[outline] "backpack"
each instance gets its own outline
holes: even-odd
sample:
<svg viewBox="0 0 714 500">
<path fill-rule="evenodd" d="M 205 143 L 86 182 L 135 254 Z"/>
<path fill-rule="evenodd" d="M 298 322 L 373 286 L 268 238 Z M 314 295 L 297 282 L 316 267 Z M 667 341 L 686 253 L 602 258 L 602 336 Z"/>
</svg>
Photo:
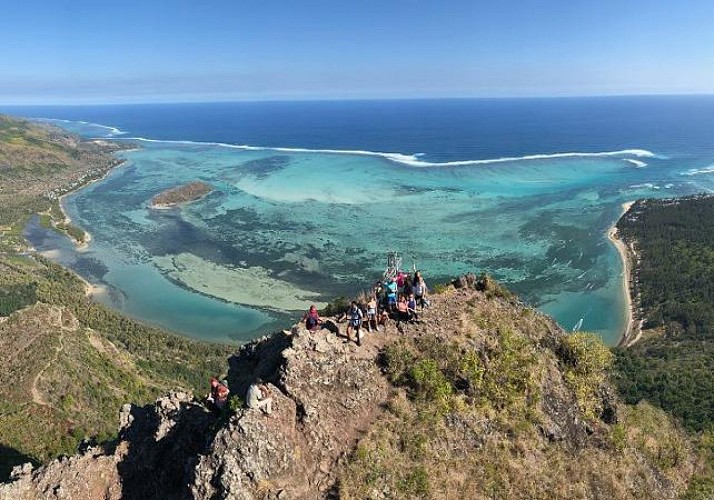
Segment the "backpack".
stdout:
<svg viewBox="0 0 714 500">
<path fill-rule="evenodd" d="M 350 310 L 350 321 L 355 325 L 357 325 L 361 323 L 362 316 L 361 312 L 358 307 Z"/>
</svg>

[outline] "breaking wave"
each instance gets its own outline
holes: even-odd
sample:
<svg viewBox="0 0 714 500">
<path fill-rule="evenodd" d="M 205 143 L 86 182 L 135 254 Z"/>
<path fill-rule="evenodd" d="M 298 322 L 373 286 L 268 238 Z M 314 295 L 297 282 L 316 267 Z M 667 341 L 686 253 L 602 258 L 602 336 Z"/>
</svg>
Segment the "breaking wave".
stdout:
<svg viewBox="0 0 714 500">
<path fill-rule="evenodd" d="M 602 157 L 620 157 L 633 156 L 639 158 L 658 158 L 656 154 L 650 151 L 642 149 L 627 149 L 615 151 L 597 152 L 570 152 L 546 154 L 538 154 L 513 157 L 503 157 L 491 159 L 463 160 L 440 162 L 432 162 L 419 159 L 424 153 L 411 154 L 380 152 L 361 150 L 314 149 L 302 148 L 271 147 L 240 145 L 218 142 L 208 142 L 181 140 L 160 140 L 141 137 L 123 137 L 120 139 L 156 143 L 214 146 L 237 149 L 247 151 L 270 151 L 294 153 L 331 154 L 368 156 L 384 158 L 393 162 L 415 167 L 452 167 L 538 160 L 573 158 Z M 637 160 L 626 158 L 621 159 L 643 166 L 647 164 Z"/>
<path fill-rule="evenodd" d="M 643 168 L 647 166 L 647 163 L 643 161 L 635 159 L 626 158 L 625 161 L 630 163 L 634 165 L 637 168 Z"/>
<path fill-rule="evenodd" d="M 700 169 L 691 169 L 687 171 L 682 173 L 682 175 L 690 176 L 714 173 L 714 165 L 710 165 L 710 166 Z"/>
<path fill-rule="evenodd" d="M 113 136 L 126 134 L 126 132 L 114 127 L 81 120 L 73 120 L 50 118 L 33 118 L 32 120 L 41 122 L 54 123 L 78 123 L 107 130 L 109 132 L 109 136 Z"/>
</svg>

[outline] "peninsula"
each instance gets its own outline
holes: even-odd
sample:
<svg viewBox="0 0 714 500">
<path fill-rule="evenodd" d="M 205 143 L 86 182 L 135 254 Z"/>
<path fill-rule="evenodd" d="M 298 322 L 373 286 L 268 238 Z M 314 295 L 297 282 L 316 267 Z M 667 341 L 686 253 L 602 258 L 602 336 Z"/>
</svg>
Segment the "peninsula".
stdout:
<svg viewBox="0 0 714 500">
<path fill-rule="evenodd" d="M 124 404 L 119 417 L 119 437 L 111 446 L 98 446 L 35 470 L 29 465 L 15 468 L 9 484 L 0 485 L 0 498 L 38 498 L 46 491 L 61 491 L 67 498 L 108 499 L 132 498 L 153 499 L 324 499 L 553 498 L 675 498 L 685 493 L 698 461 L 688 448 L 685 436 L 664 413 L 646 404 L 622 405 L 609 386 L 607 371 L 613 354 L 597 337 L 586 333 L 567 334 L 545 315 L 524 307 L 503 287 L 486 276 L 465 275 L 440 288 L 416 323 L 388 324 L 379 332 L 365 334 L 361 345 L 346 341 L 346 325 L 324 311 L 325 328 L 310 332 L 303 323 L 246 344 L 227 360 L 231 400 L 217 419 L 186 391 L 174 392 L 147 406 Z M 270 415 L 243 406 L 242 397 L 258 376 L 263 380 L 272 400 Z"/>
<path fill-rule="evenodd" d="M 194 181 L 182 186 L 172 188 L 164 191 L 153 197 L 151 201 L 151 207 L 155 209 L 161 209 L 172 208 L 184 204 L 199 200 L 208 194 L 213 190 L 212 186 L 204 182 L 198 181 Z"/>
</svg>

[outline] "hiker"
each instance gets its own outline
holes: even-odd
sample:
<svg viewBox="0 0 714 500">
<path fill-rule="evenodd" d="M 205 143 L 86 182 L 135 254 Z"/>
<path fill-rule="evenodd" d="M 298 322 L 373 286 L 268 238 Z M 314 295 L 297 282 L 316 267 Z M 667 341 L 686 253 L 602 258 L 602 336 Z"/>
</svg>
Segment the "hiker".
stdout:
<svg viewBox="0 0 714 500">
<path fill-rule="evenodd" d="M 396 278 L 396 282 L 398 290 L 403 292 L 404 288 L 405 281 L 407 276 L 401 269 L 397 273 Z"/>
<path fill-rule="evenodd" d="M 422 311 L 426 305 L 427 308 L 430 304 L 426 297 L 428 290 L 425 281 L 422 276 L 420 271 L 416 271 L 414 275 L 413 284 L 413 290 L 417 304 L 419 304 Z"/>
<path fill-rule="evenodd" d="M 396 304 L 397 298 L 397 285 L 394 278 L 390 278 L 386 284 L 387 300 L 387 309 L 391 312 L 393 311 Z"/>
<path fill-rule="evenodd" d="M 252 409 L 260 409 L 264 414 L 269 415 L 272 411 L 272 397 L 270 397 L 270 391 L 259 377 L 248 389 L 246 399 L 247 406 Z"/>
<path fill-rule="evenodd" d="M 386 328 L 387 324 L 389 320 L 389 313 L 385 310 L 379 310 L 378 313 L 377 318 L 377 322 L 378 326 L 380 325 Z"/>
<path fill-rule="evenodd" d="M 377 301 L 379 309 L 386 308 L 387 304 L 387 296 L 386 289 L 382 282 L 383 281 L 377 281 L 373 287 L 373 294 Z"/>
<path fill-rule="evenodd" d="M 413 321 L 419 322 L 418 315 L 416 311 L 417 303 L 415 297 L 413 293 L 411 293 L 407 301 L 407 310 L 409 317 L 409 322 L 415 322 Z"/>
<path fill-rule="evenodd" d="M 399 329 L 401 322 L 405 322 L 410 320 L 410 318 L 408 310 L 408 306 L 406 298 L 403 294 L 400 294 L 399 299 L 397 303 L 395 315 L 397 320 L 397 325 Z"/>
<path fill-rule="evenodd" d="M 408 275 L 407 274 L 404 281 L 403 292 L 406 297 L 409 297 L 412 293 L 413 295 L 413 290 L 412 277 Z"/>
<path fill-rule="evenodd" d="M 375 331 L 379 331 L 379 328 L 377 318 L 377 301 L 374 296 L 370 298 L 367 304 L 367 315 L 366 313 L 367 321 L 367 326 L 368 332 L 372 332 L 373 327 Z"/>
<path fill-rule="evenodd" d="M 210 391 L 206 398 L 208 405 L 216 410 L 220 412 L 226 405 L 230 391 L 226 384 L 220 382 L 215 376 L 210 379 Z"/>
<path fill-rule="evenodd" d="M 307 329 L 312 332 L 316 331 L 319 329 L 323 322 L 322 318 L 319 315 L 315 305 L 313 303 L 310 307 L 308 312 L 304 315 L 302 320 L 305 324 Z"/>
<path fill-rule="evenodd" d="M 352 340 L 351 331 L 354 330 L 356 334 L 356 342 L 358 346 L 361 346 L 361 325 L 363 317 L 363 314 L 356 301 L 352 301 L 350 307 L 347 312 L 348 325 L 346 330 L 348 341 Z"/>
</svg>

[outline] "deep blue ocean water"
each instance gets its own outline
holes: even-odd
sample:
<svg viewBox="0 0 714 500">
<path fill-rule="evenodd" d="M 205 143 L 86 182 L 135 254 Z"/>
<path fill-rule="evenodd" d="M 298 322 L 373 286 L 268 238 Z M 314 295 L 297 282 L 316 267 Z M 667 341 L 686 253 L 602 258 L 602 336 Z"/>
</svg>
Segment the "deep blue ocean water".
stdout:
<svg viewBox="0 0 714 500">
<path fill-rule="evenodd" d="M 385 250 L 401 251 L 409 268 L 415 262 L 433 283 L 466 271 L 489 271 L 532 304 L 553 315 L 566 328 L 596 331 L 613 344 L 622 332 L 625 317 L 621 262 L 604 234 L 620 215 L 622 203 L 643 197 L 680 196 L 714 189 L 714 96 L 647 97 L 232 103 L 0 108 L 0 112 L 29 117 L 68 120 L 55 123 L 88 137 L 109 137 L 136 142 L 142 149 L 119 154 L 128 161 L 105 179 L 65 199 L 65 208 L 73 219 L 93 235 L 90 248 L 77 252 L 68 242 L 31 224 L 26 232 L 33 245 L 105 289 L 98 298 L 138 318 L 200 338 L 244 340 L 282 325 L 310 302 L 322 302 L 337 294 L 353 294 L 381 275 Z M 216 188 L 206 199 L 179 209 L 159 211 L 148 208 L 149 199 L 162 190 L 197 178 Z"/>
</svg>

